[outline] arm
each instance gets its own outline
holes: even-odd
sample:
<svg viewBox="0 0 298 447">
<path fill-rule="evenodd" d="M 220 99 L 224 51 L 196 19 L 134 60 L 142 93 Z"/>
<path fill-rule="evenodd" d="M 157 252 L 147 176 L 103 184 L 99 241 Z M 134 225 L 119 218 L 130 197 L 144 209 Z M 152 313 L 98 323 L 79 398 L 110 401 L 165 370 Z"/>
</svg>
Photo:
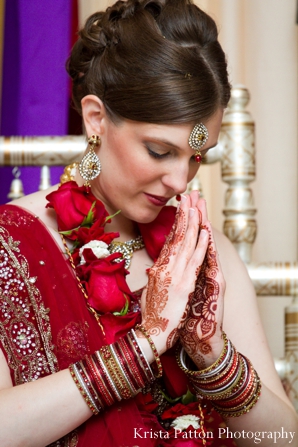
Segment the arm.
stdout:
<svg viewBox="0 0 298 447">
<path fill-rule="evenodd" d="M 13 387 L 10 377 L 8 366 L 1 350 L 0 351 L 0 427 L 0 445 L 4 447 L 42 447 L 60 438 L 88 419 L 92 414 L 79 392 L 67 369 L 53 375 L 42 378 L 36 381 Z"/>
<path fill-rule="evenodd" d="M 239 418 L 231 418 L 226 422 L 232 430 L 273 431 L 280 431 L 282 426 L 287 431 L 295 432 L 297 438 L 298 426 L 298 420 L 296 412 L 285 393 L 280 380 L 275 369 L 273 360 L 266 339 L 258 310 L 254 287 L 248 275 L 246 267 L 240 259 L 236 251 L 228 239 L 220 233 L 215 230 L 215 237 L 224 276 L 226 280 L 225 307 L 223 328 L 239 352 L 248 357 L 261 378 L 262 386 L 261 398 L 251 412 Z M 242 439 L 238 441 L 240 447 L 251 445 L 249 440 Z M 272 446 L 272 439 L 263 439 L 261 445 Z M 288 445 L 289 440 L 280 438 L 278 445 Z"/>
<path fill-rule="evenodd" d="M 199 370 L 209 367 L 220 355 L 223 345 L 223 340 L 218 340 L 223 329 L 238 351 L 250 360 L 262 383 L 261 397 L 248 412 L 237 417 L 228 417 L 226 422 L 231 431 L 274 432 L 280 431 L 282 426 L 286 432 L 298 432 L 298 419 L 294 409 L 286 396 L 275 369 L 258 312 L 254 288 L 244 265 L 230 242 L 221 234 L 212 229 L 208 220 L 205 208 L 200 200 L 197 205 L 201 211 L 201 225 L 206 226 L 209 230 L 210 239 L 204 266 L 201 270 L 191 302 L 191 309 L 184 327 L 180 331 L 181 341 L 188 354 L 196 364 Z M 208 320 L 201 303 L 207 302 L 210 297 L 215 305 Z M 245 447 L 251 445 L 251 440 L 241 436 L 237 441 L 238 447 Z M 224 396 L 218 399 L 235 399 L 231 396 L 237 395 L 237 388 L 230 388 L 230 395 L 222 392 Z M 272 438 L 263 438 L 261 444 L 268 447 L 272 445 Z M 279 445 L 287 445 L 289 440 L 285 438 L 279 440 Z M 204 390 L 202 383 L 198 386 Z M 219 383 L 223 382 L 221 376 Z M 213 403 L 218 405 L 219 401 Z"/>
</svg>

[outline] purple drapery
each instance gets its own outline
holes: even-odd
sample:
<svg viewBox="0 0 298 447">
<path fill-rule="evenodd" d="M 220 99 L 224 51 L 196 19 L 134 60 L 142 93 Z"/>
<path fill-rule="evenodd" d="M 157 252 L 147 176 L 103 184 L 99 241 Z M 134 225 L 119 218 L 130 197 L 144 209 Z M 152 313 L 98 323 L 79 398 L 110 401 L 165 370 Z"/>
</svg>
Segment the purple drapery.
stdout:
<svg viewBox="0 0 298 447">
<path fill-rule="evenodd" d="M 27 136 L 60 135 L 67 135 L 69 99 L 70 94 L 68 76 L 65 69 L 65 62 L 69 54 L 71 43 L 71 8 L 72 0 L 49 0 L 45 2 L 38 0 L 7 0 L 5 6 L 4 49 L 3 54 L 2 116 L 1 121 L 1 135 L 10 136 L 16 135 Z M 37 190 L 40 179 L 40 168 L 25 167 L 21 169 L 21 176 L 26 194 Z M 0 170 L 0 203 L 6 203 L 12 177 L 12 168 L 2 168 Z M 52 184 L 58 182 L 62 168 L 51 168 L 51 175 Z"/>
</svg>

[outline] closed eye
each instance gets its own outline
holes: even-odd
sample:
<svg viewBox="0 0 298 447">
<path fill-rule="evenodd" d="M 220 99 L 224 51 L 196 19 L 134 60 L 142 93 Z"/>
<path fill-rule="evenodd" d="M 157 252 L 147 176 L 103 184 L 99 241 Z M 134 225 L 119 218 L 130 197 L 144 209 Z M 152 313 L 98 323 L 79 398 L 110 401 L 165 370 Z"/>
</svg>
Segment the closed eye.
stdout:
<svg viewBox="0 0 298 447">
<path fill-rule="evenodd" d="M 160 154 L 154 151 L 147 146 L 146 145 L 149 154 L 150 156 L 156 159 L 161 159 L 165 158 L 170 155 L 170 152 L 165 152 L 167 153 Z"/>
</svg>

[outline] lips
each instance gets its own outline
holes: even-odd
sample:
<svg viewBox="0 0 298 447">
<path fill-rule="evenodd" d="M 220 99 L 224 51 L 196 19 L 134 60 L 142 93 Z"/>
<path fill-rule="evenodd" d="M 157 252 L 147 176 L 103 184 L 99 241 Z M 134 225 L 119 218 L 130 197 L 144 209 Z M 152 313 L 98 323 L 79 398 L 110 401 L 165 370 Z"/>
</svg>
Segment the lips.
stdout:
<svg viewBox="0 0 298 447">
<path fill-rule="evenodd" d="M 145 195 L 149 201 L 153 204 L 157 206 L 162 206 L 166 205 L 166 204 L 169 200 L 169 198 L 160 196 L 153 195 L 146 193 L 145 194 Z"/>
</svg>

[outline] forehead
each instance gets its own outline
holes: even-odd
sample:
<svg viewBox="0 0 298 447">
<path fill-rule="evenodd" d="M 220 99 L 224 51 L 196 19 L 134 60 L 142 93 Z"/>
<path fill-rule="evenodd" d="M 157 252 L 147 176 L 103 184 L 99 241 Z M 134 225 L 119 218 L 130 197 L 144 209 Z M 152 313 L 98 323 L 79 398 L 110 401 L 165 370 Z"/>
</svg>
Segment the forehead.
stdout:
<svg viewBox="0 0 298 447">
<path fill-rule="evenodd" d="M 157 141 L 180 148 L 190 148 L 188 141 L 191 133 L 197 123 L 169 124 L 160 124 L 141 122 L 124 119 L 117 123 L 118 124 L 110 122 L 113 127 L 112 132 L 115 137 L 137 139 L 141 140 L 146 139 Z M 208 139 L 203 149 L 212 147 L 217 144 L 223 113 L 223 109 L 219 109 L 209 118 L 202 121 L 208 131 Z"/>
</svg>

